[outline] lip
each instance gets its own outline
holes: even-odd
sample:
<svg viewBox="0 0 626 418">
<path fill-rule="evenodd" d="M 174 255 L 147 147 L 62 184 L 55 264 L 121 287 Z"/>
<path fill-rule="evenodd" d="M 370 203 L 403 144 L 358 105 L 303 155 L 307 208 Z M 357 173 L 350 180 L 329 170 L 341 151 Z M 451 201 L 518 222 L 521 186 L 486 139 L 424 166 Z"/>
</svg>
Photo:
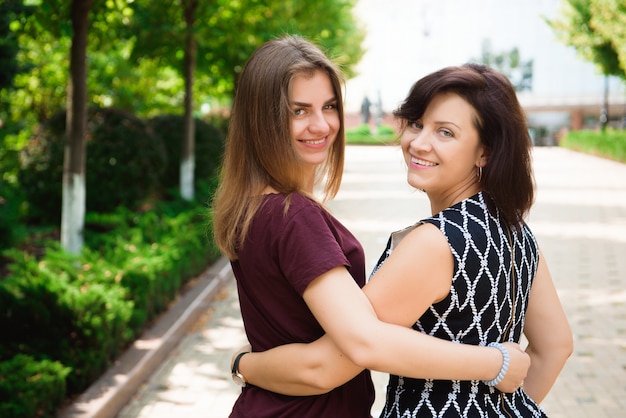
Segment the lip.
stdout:
<svg viewBox="0 0 626 418">
<path fill-rule="evenodd" d="M 320 148 L 325 146 L 328 141 L 328 137 L 326 135 L 325 137 L 313 139 L 300 139 L 297 141 L 308 147 L 315 148 Z"/>
<path fill-rule="evenodd" d="M 436 163 L 420 158 L 414 156 L 410 156 L 409 161 L 409 165 L 412 167 L 419 169 L 427 169 L 435 167 L 439 165 L 440 164 Z"/>
</svg>

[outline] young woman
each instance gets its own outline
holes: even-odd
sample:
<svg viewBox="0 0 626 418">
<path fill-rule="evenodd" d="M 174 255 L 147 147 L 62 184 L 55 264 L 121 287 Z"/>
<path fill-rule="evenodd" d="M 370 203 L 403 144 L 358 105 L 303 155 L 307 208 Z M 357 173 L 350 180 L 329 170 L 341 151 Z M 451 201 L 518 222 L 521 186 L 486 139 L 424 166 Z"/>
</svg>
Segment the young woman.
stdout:
<svg viewBox="0 0 626 418">
<path fill-rule="evenodd" d="M 526 374 L 529 359 L 516 344 L 508 343 L 494 347 L 456 344 L 413 331 L 409 328 L 412 322 L 393 314 L 395 307 L 374 307 L 360 289 L 365 283 L 364 252 L 355 237 L 328 212 L 313 195 L 314 186 L 322 181 L 325 197 L 332 197 L 338 190 L 343 169 L 344 131 L 340 73 L 316 46 L 298 37 L 286 37 L 265 43 L 250 57 L 238 81 L 222 168 L 220 185 L 214 201 L 214 230 L 216 242 L 229 258 L 236 278 L 243 321 L 253 351 L 264 351 L 289 343 L 297 343 L 305 354 L 306 367 L 300 367 L 297 358 L 278 358 L 271 371 L 283 377 L 267 384 L 267 390 L 246 383 L 249 378 L 243 364 L 249 355 L 238 355 L 233 365 L 233 378 L 244 387 L 233 408 L 231 417 L 369 417 L 374 394 L 368 368 L 414 377 L 497 380 L 488 383 L 513 391 L 520 385 Z M 320 394 L 315 396 L 285 396 L 270 390 L 287 385 L 289 395 Z M 381 322 L 375 314 L 386 318 L 389 323 Z M 278 354 L 283 347 L 270 351 Z M 428 285 L 422 290 L 429 295 Z"/>
</svg>

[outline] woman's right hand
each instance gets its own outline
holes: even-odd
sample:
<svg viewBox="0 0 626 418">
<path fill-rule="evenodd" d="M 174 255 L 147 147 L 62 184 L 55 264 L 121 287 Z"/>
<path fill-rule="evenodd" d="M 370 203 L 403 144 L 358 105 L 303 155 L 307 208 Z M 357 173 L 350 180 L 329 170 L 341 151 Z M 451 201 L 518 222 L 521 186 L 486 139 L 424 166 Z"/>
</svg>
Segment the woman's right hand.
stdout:
<svg viewBox="0 0 626 418">
<path fill-rule="evenodd" d="M 530 357 L 526 352 L 522 350 L 520 344 L 509 342 L 503 343 L 509 354 L 509 366 L 504 378 L 496 387 L 500 391 L 509 393 L 514 392 L 523 385 L 529 368 L 531 363 Z"/>
</svg>

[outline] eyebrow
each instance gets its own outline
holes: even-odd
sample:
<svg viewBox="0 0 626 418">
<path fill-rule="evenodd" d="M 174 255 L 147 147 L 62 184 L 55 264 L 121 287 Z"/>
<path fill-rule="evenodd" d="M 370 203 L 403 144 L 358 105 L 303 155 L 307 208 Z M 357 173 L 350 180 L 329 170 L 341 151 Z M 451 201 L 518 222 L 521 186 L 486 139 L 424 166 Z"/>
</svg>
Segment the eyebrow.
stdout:
<svg viewBox="0 0 626 418">
<path fill-rule="evenodd" d="M 436 124 L 440 125 L 449 124 L 454 125 L 457 129 L 462 130 L 462 128 L 458 125 L 455 123 L 451 121 L 435 121 Z"/>
<path fill-rule="evenodd" d="M 292 101 L 291 104 L 292 106 L 305 107 L 312 107 L 312 104 L 308 103 L 300 102 L 296 101 Z M 337 97 L 332 97 L 332 98 L 324 102 L 324 105 L 326 105 L 330 103 L 335 102 L 337 101 Z"/>
</svg>

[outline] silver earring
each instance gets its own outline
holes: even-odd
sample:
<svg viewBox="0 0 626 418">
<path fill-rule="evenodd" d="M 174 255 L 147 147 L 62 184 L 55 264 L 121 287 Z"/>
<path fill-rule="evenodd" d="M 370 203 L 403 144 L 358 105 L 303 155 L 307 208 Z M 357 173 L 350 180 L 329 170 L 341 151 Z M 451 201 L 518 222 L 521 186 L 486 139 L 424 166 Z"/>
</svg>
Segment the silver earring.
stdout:
<svg viewBox="0 0 626 418">
<path fill-rule="evenodd" d="M 482 178 L 483 170 L 481 166 L 478 166 L 477 175 L 479 182 L 480 182 Z"/>
</svg>

